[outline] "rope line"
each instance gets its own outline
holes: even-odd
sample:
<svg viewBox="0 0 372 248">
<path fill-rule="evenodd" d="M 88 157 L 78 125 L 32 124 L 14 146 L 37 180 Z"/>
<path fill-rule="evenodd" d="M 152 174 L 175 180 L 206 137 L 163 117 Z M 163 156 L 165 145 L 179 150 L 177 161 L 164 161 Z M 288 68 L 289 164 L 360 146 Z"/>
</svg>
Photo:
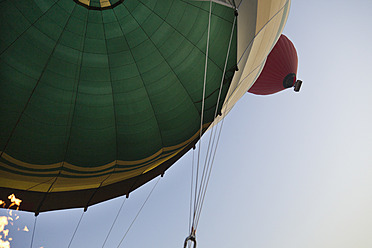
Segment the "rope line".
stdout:
<svg viewBox="0 0 372 248">
<path fill-rule="evenodd" d="M 204 166 L 206 173 L 204 177 L 201 178 L 205 181 L 203 182 L 203 186 L 201 189 L 199 193 L 200 193 L 200 199 L 198 204 L 198 209 L 197 209 L 199 217 L 196 218 L 199 219 L 207 188 L 214 160 L 214 156 L 216 153 L 218 145 L 218 143 L 219 135 L 216 143 L 216 136 L 217 132 L 216 129 L 218 129 L 218 123 L 216 128 L 212 128 L 211 133 L 209 140 L 208 148 L 205 160 L 205 164 Z M 224 69 L 221 81 L 220 89 L 217 101 L 214 117 L 215 119 L 217 116 L 218 106 L 220 99 L 223 81 L 226 71 L 227 64 L 229 55 L 230 53 L 231 43 L 234 31 L 236 19 L 236 17 L 235 16 L 230 36 L 230 39 L 226 57 Z M 221 128 L 220 131 L 221 133 Z M 213 156 L 211 155 L 214 154 Z M 204 169 L 203 172 L 204 174 Z"/>
<path fill-rule="evenodd" d="M 213 165 L 217 149 L 220 138 L 220 137 L 222 130 L 225 118 L 224 116 L 221 121 L 221 122 L 216 125 L 216 128 L 217 130 L 219 125 L 219 129 L 216 144 L 212 158 L 212 165 Z M 201 211 L 203 205 L 206 192 L 206 190 L 203 195 L 202 203 L 200 209 L 198 213 L 198 217 L 196 221 L 196 224 L 195 229 L 196 229 L 199 222 Z M 230 99 L 228 99 L 224 108 L 225 110 L 227 109 L 230 102 Z M 206 184 L 208 185 L 210 177 L 210 173 L 209 173 Z M 211 172 L 211 169 L 210 170 Z"/>
<path fill-rule="evenodd" d="M 76 93 L 74 99 L 74 92 L 72 92 L 71 99 L 71 106 L 69 110 L 69 115 L 68 120 L 71 126 L 66 128 L 66 139 L 65 148 L 63 160 L 61 163 L 58 174 L 56 175 L 48 189 L 45 193 L 36 211 L 37 215 L 42 206 L 49 192 L 51 192 L 54 185 L 58 179 L 62 172 L 67 155 L 70 143 L 71 133 L 75 111 L 77 100 L 79 88 L 80 74 L 81 74 L 85 43 L 86 36 L 88 24 L 88 12 L 86 15 L 86 23 L 84 33 L 84 37 L 81 42 L 80 47 L 81 45 L 81 52 L 78 57 L 78 63 L 80 60 L 80 66 L 76 67 L 74 82 L 74 87 L 76 87 Z M 71 19 L 72 15 L 70 15 L 53 49 L 42 73 L 43 74 L 46 69 L 50 59 L 54 52 L 62 37 L 64 32 L 68 25 Z M 39 84 L 42 75 L 40 75 L 40 78 L 37 84 Z M 75 4 L 74 9 L 75 11 L 76 6 Z M 37 85 L 36 85 L 34 90 L 36 89 Z M 71 114 L 71 119 L 69 118 Z M 32 96 L 31 94 L 30 100 Z"/>
<path fill-rule="evenodd" d="M 222 124 L 220 126 L 218 137 L 216 143 L 215 150 L 214 148 L 214 153 L 212 159 L 211 165 L 208 172 L 208 175 L 206 184 L 201 201 L 201 203 L 198 214 L 197 216 L 195 229 L 197 228 L 199 221 L 203 205 L 206 193 L 207 188 L 208 186 L 211 173 L 214 162 L 214 160 L 218 145 L 220 137 L 220 136 L 222 129 L 224 119 L 223 117 Z"/>
<path fill-rule="evenodd" d="M 191 175 L 190 192 L 190 198 L 189 215 L 189 230 L 191 230 L 191 226 L 192 210 L 192 205 L 193 189 L 193 179 L 195 163 L 194 164 L 195 156 L 195 149 L 193 149 L 192 154 L 192 164 Z"/>
<path fill-rule="evenodd" d="M 69 243 L 68 248 L 70 247 L 72 243 L 75 236 L 75 234 L 76 234 L 81 222 L 84 215 L 85 211 L 83 211 L 78 222 L 73 234 Z"/>
<path fill-rule="evenodd" d="M 36 227 L 37 219 L 38 216 L 35 216 L 33 227 L 32 235 L 30 247 L 31 248 L 33 247 L 33 244 L 35 232 Z"/>
<path fill-rule="evenodd" d="M 126 231 L 118 245 L 117 248 L 119 248 L 127 235 L 129 231 L 133 225 L 139 215 L 144 207 L 148 200 L 152 194 L 155 188 L 160 180 L 161 177 L 160 176 L 149 193 L 147 197 L 141 207 L 137 213 L 135 217 Z"/>
<path fill-rule="evenodd" d="M 194 183 L 193 177 L 195 173 L 195 181 L 194 201 L 192 195 L 193 190 L 191 188 L 190 207 L 193 203 L 194 206 L 192 215 L 190 210 L 190 219 L 192 217 L 192 223 L 191 227 L 189 222 L 190 236 L 195 238 L 197 227 L 200 219 L 201 213 L 207 190 L 210 178 L 219 141 L 222 129 L 224 117 L 221 124 L 219 123 L 212 128 L 208 143 L 207 151 L 205 157 L 203 165 L 203 169 L 201 173 L 199 172 L 200 166 L 201 137 L 202 133 L 202 127 L 200 130 L 199 137 L 200 139 L 198 149 L 196 172 L 194 173 L 194 151 L 193 153 L 191 187 Z M 224 80 L 232 42 L 234 32 L 237 18 L 235 15 L 231 30 L 230 38 L 227 50 L 223 72 L 222 74 L 220 86 L 214 114 L 214 119 L 216 119 L 220 102 Z M 201 128 L 203 121 L 204 116 L 205 92 L 206 82 L 208 63 L 207 65 L 210 36 L 212 1 L 210 0 L 207 43 L 205 67 L 204 75 L 203 94 L 201 115 Z M 188 247 L 190 247 L 190 243 L 188 243 Z M 229 101 L 227 98 L 227 105 Z"/>
<path fill-rule="evenodd" d="M 201 146 L 202 140 L 201 140 L 203 125 L 204 114 L 205 96 L 206 82 L 207 76 L 208 60 L 209 48 L 210 32 L 211 20 L 212 4 L 212 0 L 210 0 L 209 3 L 209 12 L 208 23 L 207 40 L 206 47 L 205 66 L 204 70 L 203 89 L 202 101 L 201 114 L 200 124 L 199 141 L 196 171 L 195 191 L 194 208 L 194 213 L 193 215 L 192 228 L 194 225 L 196 210 L 197 204 L 196 206 L 197 201 L 196 196 L 197 195 L 198 181 L 200 162 L 200 156 Z M 193 229 L 189 231 L 192 233 L 195 231 Z"/>
<path fill-rule="evenodd" d="M 124 199 L 118 211 L 113 223 L 112 224 L 108 233 L 106 237 L 102 246 L 102 248 L 104 247 L 108 239 L 108 238 L 110 235 L 115 224 L 122 209 L 127 198 L 124 196 L 123 195 Z"/>
</svg>

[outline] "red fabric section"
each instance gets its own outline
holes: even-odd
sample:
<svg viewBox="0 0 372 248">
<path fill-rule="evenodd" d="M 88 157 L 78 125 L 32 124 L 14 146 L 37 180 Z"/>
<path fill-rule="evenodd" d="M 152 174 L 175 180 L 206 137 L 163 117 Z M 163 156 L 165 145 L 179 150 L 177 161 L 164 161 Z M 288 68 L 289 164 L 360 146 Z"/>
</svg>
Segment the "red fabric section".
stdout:
<svg viewBox="0 0 372 248">
<path fill-rule="evenodd" d="M 298 59 L 296 50 L 293 44 L 286 36 L 282 34 L 272 50 L 268 56 L 264 67 L 260 75 L 256 81 L 253 86 L 247 91 L 254 94 L 263 95 L 273 94 L 285 89 L 283 86 L 283 81 L 286 76 L 291 73 L 297 74 Z M 295 83 L 295 79 L 293 83 Z"/>
</svg>

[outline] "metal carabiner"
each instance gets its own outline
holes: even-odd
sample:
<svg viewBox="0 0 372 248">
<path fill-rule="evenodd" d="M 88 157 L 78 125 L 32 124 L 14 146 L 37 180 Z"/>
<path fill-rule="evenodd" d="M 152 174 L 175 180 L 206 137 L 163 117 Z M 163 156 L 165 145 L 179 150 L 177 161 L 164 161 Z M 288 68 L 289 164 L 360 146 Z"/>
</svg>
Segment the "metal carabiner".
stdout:
<svg viewBox="0 0 372 248">
<path fill-rule="evenodd" d="M 188 247 L 187 246 L 188 241 L 192 241 L 194 244 L 193 248 L 196 248 L 196 244 L 197 245 L 195 236 L 191 234 L 192 235 L 190 235 L 185 239 L 184 244 L 184 248 Z"/>
</svg>

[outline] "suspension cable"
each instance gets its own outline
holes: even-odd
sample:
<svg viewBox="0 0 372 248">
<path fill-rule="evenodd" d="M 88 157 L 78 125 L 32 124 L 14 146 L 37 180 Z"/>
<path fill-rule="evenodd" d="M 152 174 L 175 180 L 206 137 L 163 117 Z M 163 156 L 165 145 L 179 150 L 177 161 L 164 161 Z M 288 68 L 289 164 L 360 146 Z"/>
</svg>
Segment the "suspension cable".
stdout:
<svg viewBox="0 0 372 248">
<path fill-rule="evenodd" d="M 203 205 L 206 193 L 206 192 L 208 185 L 211 173 L 214 162 L 214 160 L 216 153 L 220 137 L 221 132 L 222 130 L 224 119 L 224 117 L 221 122 L 220 128 L 219 130 L 217 139 L 216 144 L 212 158 L 211 166 L 210 166 L 209 170 L 206 184 L 201 201 L 199 202 L 201 202 L 197 217 L 196 222 L 195 230 L 197 228 L 199 221 Z M 216 128 L 217 130 L 217 127 Z"/>
<path fill-rule="evenodd" d="M 201 114 L 200 125 L 199 138 L 198 155 L 197 162 L 195 188 L 194 211 L 192 225 L 193 227 L 194 225 L 196 210 L 196 204 L 197 200 L 196 199 L 198 184 L 198 178 L 200 163 L 201 140 L 202 133 L 203 129 L 204 109 L 205 101 L 205 92 L 207 75 L 208 61 L 209 46 L 210 34 L 211 19 L 212 5 L 212 0 L 209 0 L 209 12 L 208 23 L 207 36 L 206 51 L 205 62 L 204 75 L 203 86 L 202 103 Z M 194 231 L 190 230 L 192 234 L 192 232 Z"/>
<path fill-rule="evenodd" d="M 125 202 L 126 202 L 127 197 L 123 196 L 124 198 L 124 200 L 123 200 L 121 205 L 119 209 L 113 222 L 107 235 L 102 246 L 102 248 L 104 248 L 105 245 L 108 239 L 117 220 L 119 215 L 120 214 Z"/>
<path fill-rule="evenodd" d="M 38 215 L 35 215 L 35 217 L 33 227 L 32 235 L 30 247 L 31 248 L 33 247 L 33 244 L 35 232 L 37 221 Z"/>
<path fill-rule="evenodd" d="M 204 168 L 203 170 L 202 181 L 200 186 L 197 205 L 195 219 L 195 224 L 194 229 L 196 229 L 198 221 L 199 221 L 202 208 L 211 173 L 213 165 L 214 159 L 218 145 L 218 141 L 222 130 L 222 124 L 218 135 L 217 142 L 216 140 L 216 136 L 219 122 L 215 127 L 212 128 L 207 151 L 205 158 Z M 225 61 L 224 69 L 221 81 L 219 93 L 217 101 L 214 116 L 214 120 L 217 116 L 218 108 L 224 79 L 228 60 L 234 31 L 235 27 L 236 20 L 236 16 L 235 16 L 232 27 L 227 53 Z"/>
<path fill-rule="evenodd" d="M 195 149 L 193 149 L 192 154 L 192 160 L 191 175 L 190 192 L 190 198 L 189 215 L 189 228 L 187 229 L 191 230 L 191 222 L 192 220 L 191 221 L 192 215 L 192 205 L 193 201 L 192 203 L 193 191 L 193 184 L 194 170 L 195 162 L 194 164 L 195 156 Z"/>
<path fill-rule="evenodd" d="M 206 58 L 204 78 L 203 93 L 202 106 L 201 118 L 200 139 L 198 149 L 198 153 L 196 173 L 195 189 L 194 202 L 194 208 L 192 224 L 190 228 L 190 237 L 195 237 L 196 230 L 200 217 L 211 173 L 216 153 L 223 124 L 223 119 L 218 132 L 219 122 L 216 126 L 212 127 L 211 134 L 209 139 L 207 151 L 204 162 L 202 175 L 200 180 L 198 180 L 199 170 L 201 143 L 202 123 L 203 119 L 204 103 L 205 90 L 207 70 L 207 64 L 210 34 L 211 11 L 212 1 L 210 1 L 210 6 L 208 28 L 207 45 Z M 214 116 L 214 120 L 217 116 L 219 103 L 222 91 L 222 88 L 226 72 L 227 65 L 233 36 L 237 17 L 235 15 L 231 31 L 229 43 L 220 85 L 216 106 Z M 193 168 L 192 170 L 192 176 L 194 173 Z"/>
<path fill-rule="evenodd" d="M 74 232 L 69 243 L 68 248 L 70 247 L 77 231 L 79 227 L 85 212 L 86 211 L 83 211 L 78 222 Z"/>
<path fill-rule="evenodd" d="M 147 197 L 143 203 L 141 207 L 137 213 L 135 217 L 126 231 L 118 245 L 117 248 L 119 248 L 127 235 L 129 231 L 133 225 L 139 215 L 144 207 L 148 200 L 152 194 L 154 190 L 159 182 L 161 177 L 160 176 L 149 193 Z"/>
</svg>

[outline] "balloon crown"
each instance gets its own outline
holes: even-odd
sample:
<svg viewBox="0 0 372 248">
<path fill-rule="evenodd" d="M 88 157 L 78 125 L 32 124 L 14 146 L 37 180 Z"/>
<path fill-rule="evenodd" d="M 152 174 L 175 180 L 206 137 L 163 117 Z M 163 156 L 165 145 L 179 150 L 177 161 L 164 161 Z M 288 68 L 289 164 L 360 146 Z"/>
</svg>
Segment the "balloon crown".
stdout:
<svg viewBox="0 0 372 248">
<path fill-rule="evenodd" d="M 75 0 L 73 1 L 80 5 L 87 8 L 87 9 L 96 10 L 100 10 L 111 9 L 117 6 L 123 2 L 125 0 Z"/>
</svg>

